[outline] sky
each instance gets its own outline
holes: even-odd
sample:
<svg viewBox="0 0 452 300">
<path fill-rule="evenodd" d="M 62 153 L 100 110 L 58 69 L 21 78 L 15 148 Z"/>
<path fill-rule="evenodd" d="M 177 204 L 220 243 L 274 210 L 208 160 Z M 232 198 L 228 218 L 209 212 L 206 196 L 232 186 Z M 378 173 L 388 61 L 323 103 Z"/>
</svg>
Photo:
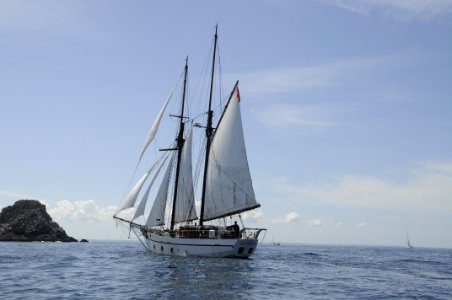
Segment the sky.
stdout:
<svg viewBox="0 0 452 300">
<path fill-rule="evenodd" d="M 199 1 L 37 0 L 0 0 L 0 209 L 20 199 L 36 199 L 46 204 L 48 212 L 72 237 L 94 239 L 127 239 L 128 232 L 114 223 L 113 213 L 130 188 L 131 177 L 150 126 L 168 96 L 178 83 L 187 54 L 190 63 L 189 83 L 190 99 L 203 98 L 208 90 L 197 93 L 197 84 L 204 73 L 212 45 L 214 26 L 218 24 L 223 95 L 227 95 L 236 80 L 240 80 L 241 108 L 249 162 L 256 196 L 262 207 L 244 215 L 246 226 L 267 228 L 266 242 L 404 246 L 407 232 L 414 247 L 452 247 L 452 0 L 297 0 Z M 158 146 L 165 145 L 166 140 L 158 138 Z M 142 163 L 150 165 L 152 156 Z"/>
</svg>

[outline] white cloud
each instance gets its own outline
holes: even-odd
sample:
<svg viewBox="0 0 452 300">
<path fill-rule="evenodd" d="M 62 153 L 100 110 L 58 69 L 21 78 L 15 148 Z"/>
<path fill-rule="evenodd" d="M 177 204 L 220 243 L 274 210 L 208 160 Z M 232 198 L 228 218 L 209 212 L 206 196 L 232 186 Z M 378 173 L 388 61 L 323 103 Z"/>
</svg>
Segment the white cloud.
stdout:
<svg viewBox="0 0 452 300">
<path fill-rule="evenodd" d="M 452 13 L 452 1 L 448 0 L 321 0 L 325 3 L 336 6 L 354 13 L 367 16 L 376 13 L 399 20 L 406 21 L 416 20 L 427 21 L 431 21 L 435 19 L 444 17 Z"/>
<path fill-rule="evenodd" d="M 250 223 L 255 223 L 262 219 L 263 217 L 263 213 L 261 209 L 256 210 L 248 211 L 241 214 L 244 221 L 246 221 Z"/>
<path fill-rule="evenodd" d="M 369 68 L 382 66 L 394 61 L 394 57 L 389 56 L 387 57 L 362 57 L 347 59 L 311 66 L 274 69 L 237 74 L 227 74 L 225 78 L 241 78 L 241 81 L 246 83 L 248 93 L 272 93 L 291 92 L 315 88 L 320 88 L 331 87 L 340 85 L 344 77 L 357 72 L 364 71 L 368 72 Z"/>
<path fill-rule="evenodd" d="M 22 199 L 24 198 L 23 195 L 20 194 L 13 191 L 3 190 L 4 191 L 0 191 L 0 197 L 11 198 L 18 200 L 18 199 Z"/>
<path fill-rule="evenodd" d="M 314 219 L 307 220 L 307 224 L 310 226 L 322 226 L 323 224 L 322 220 L 318 218 Z"/>
<path fill-rule="evenodd" d="M 32 31 L 37 31 L 49 33 L 89 33 L 89 29 L 83 16 L 85 15 L 83 6 L 77 1 L 66 1 L 64 2 L 56 0 L 37 1 L 17 0 L 12 1 L 6 0 L 0 0 L 0 28 L 14 29 Z"/>
<path fill-rule="evenodd" d="M 430 170 L 437 172 L 441 172 L 447 174 L 452 174 L 452 162 L 445 162 L 441 163 L 435 162 L 429 162 L 422 164 L 423 167 Z"/>
<path fill-rule="evenodd" d="M 44 200 L 38 200 L 39 202 L 47 207 L 49 207 L 49 205 L 48 201 Z"/>
<path fill-rule="evenodd" d="M 312 185 L 302 187 L 286 185 L 280 188 L 298 201 L 313 203 L 324 203 L 340 207 L 359 207 L 385 209 L 411 213 L 452 215 L 452 169 L 450 161 L 445 163 L 432 163 L 422 164 L 417 168 L 406 173 L 402 180 L 395 181 L 387 179 L 365 176 L 345 176 L 324 184 Z"/>
<path fill-rule="evenodd" d="M 360 222 L 362 223 L 357 224 L 357 227 L 363 227 L 367 225 L 365 222 Z"/>
<path fill-rule="evenodd" d="M 284 223 L 292 223 L 296 222 L 299 218 L 299 214 L 296 212 L 291 212 L 287 214 L 284 220 Z"/>
<path fill-rule="evenodd" d="M 319 88 L 327 88 L 341 86 L 346 82 L 359 79 L 366 75 L 373 76 L 378 69 L 383 68 L 394 68 L 409 62 L 411 63 L 416 53 L 410 50 L 404 52 L 386 56 L 360 57 L 349 58 L 316 65 L 272 69 L 236 74 L 226 74 L 225 78 L 240 78 L 240 81 L 245 83 L 247 93 L 267 94 L 270 93 L 287 93 Z"/>
<path fill-rule="evenodd" d="M 259 112 L 258 117 L 260 121 L 271 127 L 278 128 L 310 127 L 327 128 L 341 126 L 340 122 L 334 120 L 340 115 L 347 111 L 348 109 L 323 105 L 312 106 L 300 105 L 290 105 L 278 104 L 280 105 L 270 107 Z"/>
<path fill-rule="evenodd" d="M 309 89 L 318 88 L 326 88 L 350 85 L 356 85 L 357 81 L 363 80 L 367 76 L 376 77 L 380 71 L 387 72 L 394 68 L 398 68 L 406 64 L 412 64 L 417 61 L 418 53 L 410 50 L 386 56 L 366 57 L 356 57 L 313 66 L 264 70 L 247 73 L 230 75 L 241 78 L 241 81 L 246 83 L 248 93 L 285 93 L 298 92 Z M 322 104 L 305 104 L 295 103 L 285 104 L 280 101 L 272 101 L 271 104 L 257 109 L 256 114 L 260 121 L 273 128 L 315 127 L 320 128 L 327 128 L 343 126 L 346 114 L 364 109 L 362 101 L 338 105 L 337 102 Z"/>
<path fill-rule="evenodd" d="M 297 222 L 299 218 L 299 214 L 296 212 L 294 211 L 287 214 L 282 218 L 277 219 L 272 222 L 272 223 L 281 224 L 286 224 L 293 223 Z"/>
<path fill-rule="evenodd" d="M 97 205 L 94 200 L 79 200 L 75 201 L 64 200 L 57 202 L 57 207 L 53 208 L 48 207 L 47 211 L 51 217 L 58 221 L 64 220 L 85 221 L 107 221 L 112 220 L 113 214 L 117 207 L 113 206 L 103 206 Z"/>
<path fill-rule="evenodd" d="M 315 218 L 313 219 L 309 219 L 305 222 L 310 226 L 313 227 L 326 226 L 330 226 L 339 227 L 343 226 L 343 223 L 341 222 L 336 222 L 332 220 L 325 221 L 320 218 Z M 364 222 L 363 224 L 365 224 Z"/>
</svg>

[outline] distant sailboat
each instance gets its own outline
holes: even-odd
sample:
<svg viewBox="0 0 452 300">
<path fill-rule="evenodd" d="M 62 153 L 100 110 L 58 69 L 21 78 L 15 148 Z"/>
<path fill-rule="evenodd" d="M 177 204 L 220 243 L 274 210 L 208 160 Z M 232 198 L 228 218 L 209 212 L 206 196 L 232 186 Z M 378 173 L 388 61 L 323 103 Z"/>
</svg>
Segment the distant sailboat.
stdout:
<svg viewBox="0 0 452 300">
<path fill-rule="evenodd" d="M 406 237 L 406 247 L 410 249 L 413 248 L 413 247 L 410 242 L 409 237 L 407 232 Z"/>
<path fill-rule="evenodd" d="M 280 243 L 279 242 L 275 242 L 273 237 L 272 242 L 274 246 L 280 246 Z"/>
<path fill-rule="evenodd" d="M 199 124 L 191 125 L 192 121 L 184 112 L 187 75 L 188 67 L 186 62 L 184 73 L 184 83 L 180 114 L 176 116 L 180 122 L 175 144 L 167 149 L 160 149 L 165 152 L 155 163 L 138 181 L 112 217 L 127 224 L 149 251 L 159 254 L 179 256 L 229 257 L 247 258 L 256 251 L 259 234 L 266 229 L 244 227 L 243 222 L 241 231 L 237 223 L 227 226 L 227 219 L 237 214 L 241 222 L 240 213 L 260 207 L 255 197 L 246 152 L 240 109 L 240 95 L 237 81 L 215 127 L 212 122 L 213 112 L 211 108 L 214 79 L 215 56 L 217 48 L 217 29 L 215 29 L 210 94 L 207 112 L 202 112 L 208 117 L 205 126 Z M 202 152 L 205 160 L 203 174 L 200 213 L 198 218 L 195 206 L 195 187 L 192 169 L 192 143 L 193 127 L 205 128 L 205 147 Z M 140 162 L 148 145 L 153 141 L 168 101 L 166 101 L 151 129 L 140 156 Z M 143 224 L 138 223 L 137 218 L 144 216 L 146 203 L 151 194 L 155 194 L 153 206 Z M 121 211 L 134 207 L 142 188 L 143 190 L 140 203 L 136 206 L 134 216 L 130 218 L 120 215 Z M 212 220 L 216 220 L 217 224 L 205 224 Z M 190 125 L 187 133 L 185 130 L 185 125 Z"/>
</svg>

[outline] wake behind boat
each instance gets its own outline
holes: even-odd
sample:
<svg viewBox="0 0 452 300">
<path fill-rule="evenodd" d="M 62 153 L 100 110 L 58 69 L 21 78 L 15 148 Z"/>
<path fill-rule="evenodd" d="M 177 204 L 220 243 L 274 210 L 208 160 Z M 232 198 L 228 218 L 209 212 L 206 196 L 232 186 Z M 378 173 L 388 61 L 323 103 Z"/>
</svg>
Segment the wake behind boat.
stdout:
<svg viewBox="0 0 452 300">
<path fill-rule="evenodd" d="M 184 69 L 184 81 L 181 104 L 180 114 L 174 117 L 179 119 L 178 133 L 173 146 L 166 149 L 161 149 L 163 153 L 146 173 L 138 181 L 112 217 L 119 221 L 125 222 L 150 251 L 159 254 L 182 256 L 227 257 L 247 258 L 255 252 L 260 233 L 266 229 L 244 227 L 240 213 L 261 207 L 256 200 L 247 158 L 240 109 L 240 95 L 237 81 L 216 126 L 213 128 L 213 115 L 212 102 L 217 46 L 217 26 L 215 31 L 208 107 L 206 125 L 193 124 L 193 120 L 185 114 L 188 65 L 187 60 Z M 193 127 L 205 128 L 205 146 L 200 157 L 204 160 L 203 164 L 201 198 L 199 217 L 195 205 L 195 182 L 193 174 L 192 160 Z M 155 138 L 160 122 L 171 97 L 164 104 L 155 121 L 147 138 L 139 160 L 139 164 L 149 145 Z M 154 198 L 153 205 L 143 225 L 137 221 L 145 215 L 146 204 L 149 198 Z M 232 216 L 236 216 L 243 226 L 241 230 L 236 221 L 231 225 Z M 123 216 L 133 208 L 134 212 L 132 217 Z M 141 195 L 141 200 L 135 209 L 135 204 Z M 190 125 L 186 133 L 185 125 Z"/>
</svg>

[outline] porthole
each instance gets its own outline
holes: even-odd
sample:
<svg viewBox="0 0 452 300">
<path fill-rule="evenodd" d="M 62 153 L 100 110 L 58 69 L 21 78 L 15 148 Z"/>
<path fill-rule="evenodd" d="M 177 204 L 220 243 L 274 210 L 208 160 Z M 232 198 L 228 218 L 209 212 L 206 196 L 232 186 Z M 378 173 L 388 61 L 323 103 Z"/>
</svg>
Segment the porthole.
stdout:
<svg viewBox="0 0 452 300">
<path fill-rule="evenodd" d="M 162 245 L 161 247 L 161 252 L 165 251 L 164 250 L 164 247 Z"/>
<path fill-rule="evenodd" d="M 244 250 L 243 246 L 242 248 L 241 246 L 238 251 L 238 254 L 242 254 Z"/>
<path fill-rule="evenodd" d="M 251 254 L 253 252 L 253 248 L 250 248 L 248 252 L 248 254 Z"/>
</svg>

